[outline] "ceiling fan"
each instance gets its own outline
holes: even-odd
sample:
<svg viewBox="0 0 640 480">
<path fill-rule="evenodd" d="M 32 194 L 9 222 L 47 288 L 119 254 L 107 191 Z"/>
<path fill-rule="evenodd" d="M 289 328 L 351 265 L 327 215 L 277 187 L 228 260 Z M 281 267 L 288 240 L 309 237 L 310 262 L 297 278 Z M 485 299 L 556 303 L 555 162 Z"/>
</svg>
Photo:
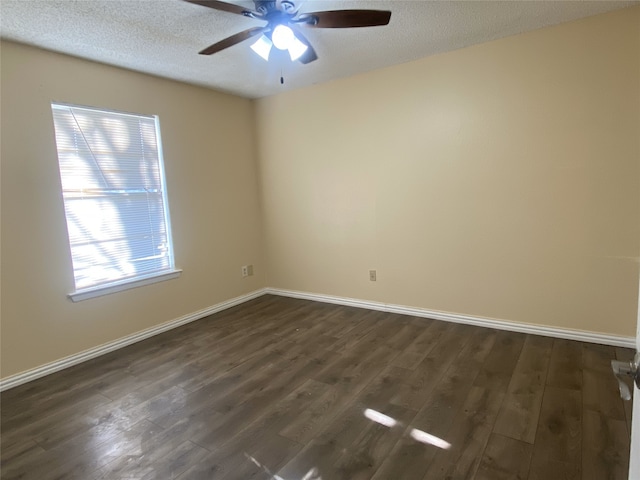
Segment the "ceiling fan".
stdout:
<svg viewBox="0 0 640 480">
<path fill-rule="evenodd" d="M 208 47 L 198 53 L 205 55 L 210 55 L 261 34 L 261 37 L 250 47 L 259 55 L 267 61 L 273 45 L 278 49 L 288 51 L 292 61 L 297 60 L 304 64 L 308 64 L 318 58 L 315 51 L 299 27 L 316 28 L 345 28 L 379 26 L 387 25 L 390 21 L 391 11 L 365 10 L 360 9 L 324 11 L 299 14 L 298 9 L 292 0 L 254 0 L 256 10 L 251 10 L 238 5 L 216 0 L 185 0 L 187 2 L 268 22 L 264 27 L 254 27 L 235 34 Z"/>
</svg>

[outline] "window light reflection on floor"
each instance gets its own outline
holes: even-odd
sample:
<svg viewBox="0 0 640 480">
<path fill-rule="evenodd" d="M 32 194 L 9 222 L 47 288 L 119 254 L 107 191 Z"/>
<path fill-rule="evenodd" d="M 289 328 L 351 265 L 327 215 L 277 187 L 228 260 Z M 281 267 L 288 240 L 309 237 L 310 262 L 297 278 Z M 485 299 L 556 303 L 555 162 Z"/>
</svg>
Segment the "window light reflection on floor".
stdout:
<svg viewBox="0 0 640 480">
<path fill-rule="evenodd" d="M 364 411 L 364 415 L 371 420 L 383 425 L 391 428 L 397 424 L 396 420 L 373 409 L 367 409 Z"/>
<path fill-rule="evenodd" d="M 272 474 L 272 473 L 266 466 L 261 463 L 254 457 L 245 452 L 244 455 L 248 459 L 258 467 L 262 470 L 269 475 L 271 480 L 285 480 L 284 478 L 276 474 Z M 322 479 L 317 468 L 313 467 L 299 480 L 322 480 Z"/>
<path fill-rule="evenodd" d="M 451 444 L 440 438 L 413 427 L 410 432 L 410 436 L 415 440 L 422 443 L 432 445 L 444 449 L 450 449 Z M 367 408 L 364 412 L 364 415 L 371 420 L 388 427 L 391 428 L 399 424 L 399 422 L 393 418 L 375 410 Z"/>
<path fill-rule="evenodd" d="M 433 435 L 427 433 L 421 430 L 413 428 L 410 433 L 410 436 L 414 439 L 422 443 L 433 445 L 440 448 L 445 449 L 449 449 L 451 446 L 451 444 L 440 438 Z"/>
<path fill-rule="evenodd" d="M 318 469 L 314 467 L 315 468 L 310 469 L 301 480 L 322 480 L 322 478 L 319 474 Z"/>
</svg>

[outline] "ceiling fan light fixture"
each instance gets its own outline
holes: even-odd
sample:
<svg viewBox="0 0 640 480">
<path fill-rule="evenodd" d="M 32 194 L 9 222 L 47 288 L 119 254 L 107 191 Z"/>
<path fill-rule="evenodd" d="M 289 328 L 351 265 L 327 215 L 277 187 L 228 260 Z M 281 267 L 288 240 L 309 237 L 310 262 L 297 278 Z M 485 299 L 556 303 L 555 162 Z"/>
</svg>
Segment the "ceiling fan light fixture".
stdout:
<svg viewBox="0 0 640 480">
<path fill-rule="evenodd" d="M 255 52 L 266 61 L 268 61 L 271 49 L 273 44 L 271 40 L 267 36 L 263 34 L 256 42 L 251 45 L 251 49 Z"/>
<path fill-rule="evenodd" d="M 274 29 L 272 33 L 272 39 L 273 45 L 277 48 L 281 50 L 288 50 L 296 38 L 291 28 L 285 25 L 279 24 Z"/>
<path fill-rule="evenodd" d="M 211 55 L 259 35 L 261 37 L 250 47 L 268 62 L 273 45 L 280 50 L 288 52 L 292 61 L 298 60 L 301 64 L 307 64 L 319 59 L 312 45 L 304 36 L 299 27 L 330 29 L 383 26 L 388 25 L 391 17 L 391 11 L 364 9 L 329 10 L 300 14 L 295 2 L 303 0 L 254 0 L 255 10 L 251 10 L 236 4 L 220 0 L 183 0 L 187 2 L 266 22 L 262 27 L 249 28 L 217 42 L 198 52 L 202 55 Z"/>
<path fill-rule="evenodd" d="M 288 49 L 291 61 L 296 61 L 307 51 L 308 47 L 295 36 Z"/>
</svg>

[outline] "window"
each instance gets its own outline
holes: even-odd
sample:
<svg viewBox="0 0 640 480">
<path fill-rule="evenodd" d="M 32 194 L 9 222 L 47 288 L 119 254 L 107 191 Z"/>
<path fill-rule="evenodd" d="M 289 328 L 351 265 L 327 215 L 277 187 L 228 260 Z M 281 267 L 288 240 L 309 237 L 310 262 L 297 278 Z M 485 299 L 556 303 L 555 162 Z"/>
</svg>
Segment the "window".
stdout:
<svg viewBox="0 0 640 480">
<path fill-rule="evenodd" d="M 178 276 L 180 271 L 175 270 L 171 239 L 169 215 L 162 158 L 159 123 L 157 116 L 146 116 L 53 103 L 52 107 L 64 204 L 75 282 L 75 292 L 69 296 L 76 301 Z"/>
</svg>

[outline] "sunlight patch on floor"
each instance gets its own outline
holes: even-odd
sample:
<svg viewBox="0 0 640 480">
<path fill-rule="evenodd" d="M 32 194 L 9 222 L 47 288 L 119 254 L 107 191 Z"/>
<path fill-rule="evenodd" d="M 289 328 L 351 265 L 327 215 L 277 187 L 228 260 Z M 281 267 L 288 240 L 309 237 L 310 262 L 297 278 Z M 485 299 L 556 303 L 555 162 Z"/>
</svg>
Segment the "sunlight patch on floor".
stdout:
<svg viewBox="0 0 640 480">
<path fill-rule="evenodd" d="M 435 446 L 444 449 L 450 449 L 451 444 L 440 438 L 418 429 L 412 428 L 409 435 L 415 440 L 422 443 Z M 371 420 L 390 428 L 400 424 L 397 420 L 378 411 L 368 408 L 364 410 L 364 415 Z"/>
<path fill-rule="evenodd" d="M 398 422 L 394 419 L 382 413 L 372 409 L 367 409 L 364 411 L 364 415 L 371 420 L 383 425 L 391 428 L 391 427 L 395 426 Z"/>
<path fill-rule="evenodd" d="M 276 474 L 272 474 L 266 466 L 262 464 L 254 457 L 250 455 L 245 452 L 245 457 L 247 458 L 271 477 L 271 480 L 285 480 L 284 478 Z M 299 480 L 323 480 L 317 468 L 313 467 Z"/>
<path fill-rule="evenodd" d="M 440 438 L 433 435 L 427 433 L 421 430 L 413 428 L 410 433 L 410 436 L 414 439 L 422 443 L 427 444 L 433 445 L 440 448 L 445 449 L 449 449 L 451 446 L 451 444 Z"/>
</svg>

